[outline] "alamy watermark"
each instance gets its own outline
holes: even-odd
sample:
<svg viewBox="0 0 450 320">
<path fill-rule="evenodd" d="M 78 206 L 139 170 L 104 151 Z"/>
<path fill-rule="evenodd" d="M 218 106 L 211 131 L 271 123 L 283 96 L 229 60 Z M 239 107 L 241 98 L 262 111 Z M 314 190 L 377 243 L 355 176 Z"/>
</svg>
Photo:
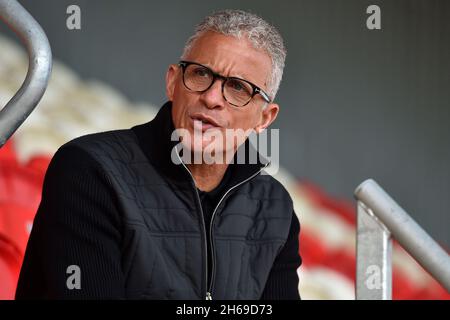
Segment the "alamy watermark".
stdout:
<svg viewBox="0 0 450 320">
<path fill-rule="evenodd" d="M 81 288 L 81 270 L 79 266 L 77 265 L 69 265 L 66 270 L 66 273 L 69 274 L 66 281 L 66 286 L 69 290 L 73 290 L 75 289 L 80 290 Z"/>
<path fill-rule="evenodd" d="M 276 174 L 279 169 L 279 129 L 268 129 L 264 130 L 258 134 L 252 129 L 245 130 L 241 129 L 231 129 L 219 130 L 213 129 L 205 130 L 201 130 L 201 121 L 195 121 L 193 135 L 188 129 L 175 129 L 171 136 L 171 141 L 179 141 L 171 151 L 171 159 L 174 164 L 206 164 L 256 164 L 258 161 L 270 163 L 261 174 Z M 248 138 L 249 148 L 241 147 Z M 270 155 L 269 152 L 269 144 L 270 146 Z"/>
<path fill-rule="evenodd" d="M 371 265 L 367 267 L 366 271 L 366 275 L 367 277 L 365 281 L 365 284 L 368 290 L 380 290 L 382 287 L 382 275 L 381 268 L 377 265 Z"/>
<path fill-rule="evenodd" d="M 69 5 L 66 10 L 66 13 L 69 15 L 66 20 L 66 27 L 70 30 L 80 30 L 81 28 L 81 10 L 79 6 L 77 5 Z"/>
<path fill-rule="evenodd" d="M 371 15 L 366 19 L 366 25 L 369 30 L 380 30 L 381 28 L 381 10 L 379 6 L 377 5 L 371 5 L 367 7 L 366 12 L 366 13 Z"/>
</svg>

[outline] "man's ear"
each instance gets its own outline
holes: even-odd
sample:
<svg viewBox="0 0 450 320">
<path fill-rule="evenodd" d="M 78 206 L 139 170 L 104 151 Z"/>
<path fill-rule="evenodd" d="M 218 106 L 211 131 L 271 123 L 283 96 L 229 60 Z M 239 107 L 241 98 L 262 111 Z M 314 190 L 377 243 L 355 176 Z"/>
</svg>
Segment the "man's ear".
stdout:
<svg viewBox="0 0 450 320">
<path fill-rule="evenodd" d="M 269 127 L 271 123 L 275 120 L 278 114 L 279 110 L 279 105 L 275 103 L 269 103 L 262 111 L 262 116 L 260 124 L 256 126 L 255 130 L 258 134 L 268 127 Z"/>
<path fill-rule="evenodd" d="M 171 64 L 168 69 L 166 73 L 166 94 L 169 101 L 172 101 L 173 99 L 176 81 L 177 80 L 177 76 L 178 66 L 173 64 Z"/>
</svg>

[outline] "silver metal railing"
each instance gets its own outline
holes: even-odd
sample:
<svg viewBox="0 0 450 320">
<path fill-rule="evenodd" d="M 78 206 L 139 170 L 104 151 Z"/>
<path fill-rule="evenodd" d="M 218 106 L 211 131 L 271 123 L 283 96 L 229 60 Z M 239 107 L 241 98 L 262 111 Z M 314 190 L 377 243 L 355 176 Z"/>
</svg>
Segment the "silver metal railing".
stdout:
<svg viewBox="0 0 450 320">
<path fill-rule="evenodd" d="M 392 237 L 396 239 L 405 250 L 446 289 L 450 292 L 450 256 L 372 179 L 365 181 L 357 187 L 354 194 L 357 201 L 357 244 L 356 299 L 392 299 Z"/>
<path fill-rule="evenodd" d="M 20 38 L 26 47 L 28 53 L 29 61 L 28 71 L 25 79 L 21 87 L 8 103 L 0 111 L 0 149 L 11 136 L 30 114 L 36 106 L 44 94 L 51 73 L 52 59 L 51 49 L 47 38 L 44 32 L 40 26 L 30 14 L 15 0 L 0 0 L 0 17 Z"/>
</svg>

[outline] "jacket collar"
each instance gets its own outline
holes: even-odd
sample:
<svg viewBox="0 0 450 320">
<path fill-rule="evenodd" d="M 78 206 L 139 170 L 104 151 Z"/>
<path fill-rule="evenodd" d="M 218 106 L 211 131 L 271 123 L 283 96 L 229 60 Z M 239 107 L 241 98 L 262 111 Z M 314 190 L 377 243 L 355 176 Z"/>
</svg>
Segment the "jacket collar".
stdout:
<svg viewBox="0 0 450 320">
<path fill-rule="evenodd" d="M 175 130 L 172 118 L 172 103 L 169 101 L 164 104 L 158 112 L 154 119 L 146 123 L 132 127 L 131 129 L 137 137 L 140 146 L 150 163 L 174 183 L 181 186 L 191 182 L 190 174 L 182 164 L 174 164 L 171 158 L 171 150 L 180 142 L 176 141 L 171 141 L 172 132 Z M 257 163 L 248 163 L 248 158 L 249 150 L 253 148 L 248 140 L 239 148 L 245 148 L 246 154 L 246 163 L 242 164 L 236 164 L 236 154 L 234 163 L 230 164 L 227 170 L 231 170 L 231 176 L 227 188 L 235 185 L 254 175 L 268 165 L 268 160 L 262 157 L 258 153 Z"/>
</svg>

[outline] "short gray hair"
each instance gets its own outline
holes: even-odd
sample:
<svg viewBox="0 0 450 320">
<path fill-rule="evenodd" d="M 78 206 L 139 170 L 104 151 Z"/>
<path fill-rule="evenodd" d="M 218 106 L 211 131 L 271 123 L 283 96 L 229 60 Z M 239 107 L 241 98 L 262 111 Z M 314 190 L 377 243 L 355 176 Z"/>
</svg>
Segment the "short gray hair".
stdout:
<svg viewBox="0 0 450 320">
<path fill-rule="evenodd" d="M 208 31 L 213 31 L 222 34 L 241 38 L 244 34 L 255 49 L 264 49 L 270 57 L 272 62 L 272 69 L 270 77 L 268 80 L 268 93 L 273 100 L 277 92 L 281 81 L 287 52 L 282 37 L 276 28 L 255 14 L 240 10 L 234 10 L 229 9 L 216 12 L 204 18 L 202 22 L 196 26 L 194 34 L 188 40 L 185 45 L 182 58 L 186 57 L 192 47 L 195 40 Z"/>
</svg>

